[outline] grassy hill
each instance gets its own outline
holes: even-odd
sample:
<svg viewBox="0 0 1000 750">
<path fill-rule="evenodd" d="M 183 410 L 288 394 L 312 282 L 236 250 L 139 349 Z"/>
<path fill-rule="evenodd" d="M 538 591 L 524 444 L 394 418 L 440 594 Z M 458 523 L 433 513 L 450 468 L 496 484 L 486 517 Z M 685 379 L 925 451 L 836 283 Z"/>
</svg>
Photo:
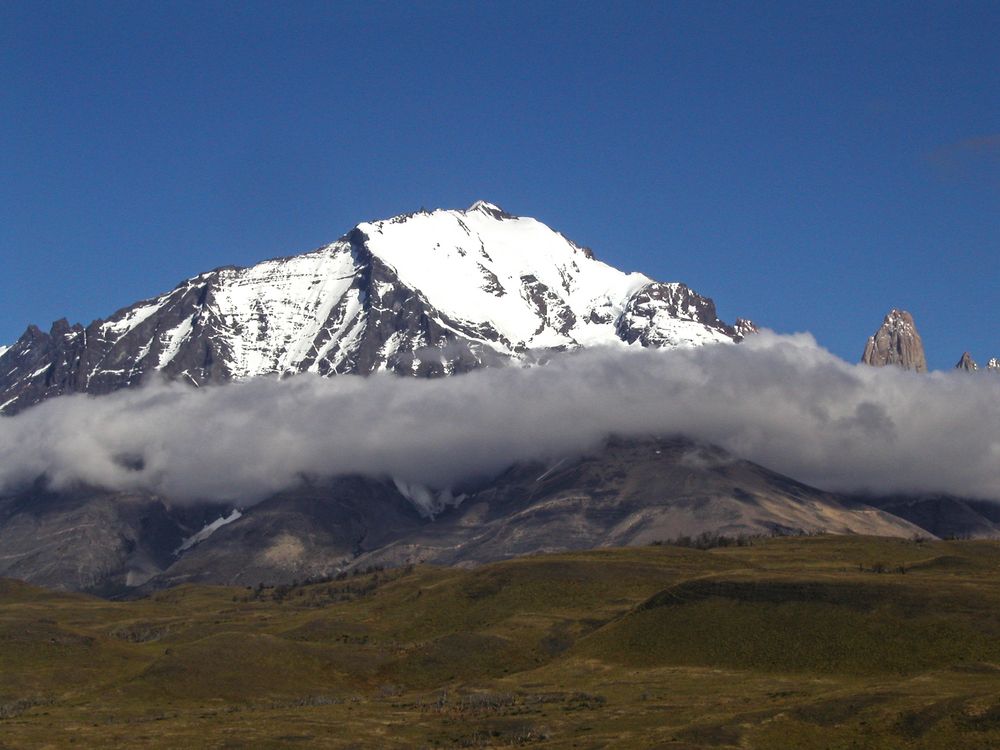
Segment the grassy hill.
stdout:
<svg viewBox="0 0 1000 750">
<path fill-rule="evenodd" d="M 0 581 L 0 748 L 82 747 L 215 748 L 256 747 L 404 748 L 533 746 L 559 748 L 980 748 L 1000 746 L 1000 544 L 988 542 L 924 542 L 853 537 L 760 539 L 751 545 L 700 550 L 667 545 L 529 557 L 470 570 L 422 567 L 375 571 L 330 581 L 274 588 L 177 587 L 138 601 L 118 602 L 41 590 L 12 581 Z"/>
</svg>

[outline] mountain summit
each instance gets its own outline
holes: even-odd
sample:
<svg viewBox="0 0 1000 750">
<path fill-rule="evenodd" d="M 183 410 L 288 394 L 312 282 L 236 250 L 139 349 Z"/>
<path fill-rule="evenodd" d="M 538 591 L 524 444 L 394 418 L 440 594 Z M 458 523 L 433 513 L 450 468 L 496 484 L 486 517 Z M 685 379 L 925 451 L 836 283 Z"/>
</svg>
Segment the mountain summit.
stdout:
<svg viewBox="0 0 1000 750">
<path fill-rule="evenodd" d="M 966 371 L 973 372 L 978 370 L 978 365 L 972 357 L 970 353 L 966 351 L 955 366 L 955 369 Z"/>
<path fill-rule="evenodd" d="M 420 376 L 448 375 L 503 361 L 539 359 L 549 352 L 591 346 L 683 346 L 738 341 L 754 327 L 743 321 L 738 329 L 719 320 L 713 302 L 679 283 L 659 283 L 639 273 L 627 274 L 595 259 L 593 254 L 535 219 L 513 216 L 494 204 L 479 200 L 466 210 L 423 211 L 360 224 L 334 243 L 305 254 L 265 261 L 247 268 L 225 267 L 194 276 L 163 295 L 131 305 L 86 327 L 58 320 L 47 333 L 32 325 L 0 358 L 0 410 L 11 414 L 49 397 L 70 392 L 105 393 L 141 383 L 152 371 L 198 385 L 260 376 L 313 372 L 322 375 L 384 371 Z"/>
<path fill-rule="evenodd" d="M 886 316 L 881 326 L 868 340 L 860 362 L 875 366 L 893 365 L 923 373 L 927 372 L 927 368 L 923 345 L 912 316 L 909 312 L 893 309 Z"/>
</svg>

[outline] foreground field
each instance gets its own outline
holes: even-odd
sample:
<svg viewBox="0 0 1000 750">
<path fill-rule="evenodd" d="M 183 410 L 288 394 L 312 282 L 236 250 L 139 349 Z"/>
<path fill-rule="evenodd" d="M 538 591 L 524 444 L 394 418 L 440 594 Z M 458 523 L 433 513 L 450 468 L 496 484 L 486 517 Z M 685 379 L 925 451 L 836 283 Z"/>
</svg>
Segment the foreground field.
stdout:
<svg viewBox="0 0 1000 750">
<path fill-rule="evenodd" d="M 0 581 L 0 748 L 91 747 L 168 748 L 428 748 L 532 746 L 558 748 L 1000 748 L 1000 544 L 985 542 L 925 542 L 849 537 L 766 539 L 747 546 L 702 550 L 663 546 L 532 557 L 470 570 L 427 568 L 388 570 L 294 587 L 242 589 L 182 586 L 139 601 L 111 602 Z"/>
</svg>

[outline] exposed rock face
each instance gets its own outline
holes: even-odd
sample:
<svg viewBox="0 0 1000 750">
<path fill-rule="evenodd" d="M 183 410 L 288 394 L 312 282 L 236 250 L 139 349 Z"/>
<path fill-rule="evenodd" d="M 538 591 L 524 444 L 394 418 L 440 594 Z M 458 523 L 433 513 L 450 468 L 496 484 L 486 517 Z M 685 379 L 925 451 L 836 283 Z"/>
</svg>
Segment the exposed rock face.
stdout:
<svg viewBox="0 0 1000 750">
<path fill-rule="evenodd" d="M 411 497 L 423 490 L 383 479 L 347 477 L 300 485 L 233 514 L 232 506 L 205 503 L 179 506 L 147 493 L 114 493 L 86 490 L 56 494 L 37 487 L 0 500 L 0 574 L 52 587 L 118 594 L 193 581 L 251 585 L 330 575 L 351 567 L 416 562 L 471 564 L 531 553 L 615 545 L 637 545 L 704 532 L 727 534 L 828 532 L 910 537 L 922 531 L 908 522 L 865 504 L 823 492 L 709 446 L 680 439 L 614 440 L 592 455 L 549 464 L 519 464 L 495 478 L 465 488 L 432 519 L 419 512 Z"/>
<path fill-rule="evenodd" d="M 636 342 L 648 347 L 664 347 L 701 344 L 705 342 L 706 331 L 716 341 L 737 340 L 737 332 L 735 328 L 724 323 L 718 319 L 713 301 L 694 292 L 682 283 L 651 283 L 642 287 L 630 297 L 616 323 L 616 332 L 619 338 L 629 344 Z M 699 327 L 692 327 L 690 323 L 698 323 Z"/>
<path fill-rule="evenodd" d="M 219 528 L 208 538 L 177 555 L 154 582 L 154 588 L 195 581 L 225 581 L 239 585 L 327 576 L 344 569 L 360 554 L 392 543 L 428 522 L 391 482 L 358 477 L 345 477 L 282 492 L 243 512 L 238 520 Z"/>
<path fill-rule="evenodd" d="M 879 329 L 868 340 L 861 362 L 874 366 L 883 366 L 892 365 L 922 373 L 927 372 L 927 366 L 922 341 L 916 329 L 913 318 L 909 312 L 893 309 L 885 318 Z"/>
<path fill-rule="evenodd" d="M 733 456 L 720 448 L 683 439 L 612 440 L 597 455 L 559 462 L 554 465 L 517 465 L 482 489 L 470 492 L 461 504 L 388 545 L 358 558 L 354 565 L 422 563 L 451 564 L 492 561 L 532 553 L 612 546 L 646 545 L 656 541 L 707 532 L 733 536 L 744 534 L 852 533 L 912 537 L 920 528 L 871 506 L 824 492 Z"/>
<path fill-rule="evenodd" d="M 142 583 L 174 562 L 176 550 L 184 538 L 191 535 L 219 513 L 221 506 L 171 507 L 160 498 L 148 493 L 117 493 L 94 489 L 81 489 L 58 493 L 47 491 L 40 485 L 0 498 L 0 576 L 15 577 L 49 587 L 109 593 Z"/>
<path fill-rule="evenodd" d="M 991 358 L 988 362 L 986 367 L 987 371 L 994 373 L 1000 373 L 1000 358 Z"/>
<path fill-rule="evenodd" d="M 317 373 L 324 376 L 382 371 L 425 377 L 457 373 L 510 360 L 538 360 L 548 352 L 595 345 L 671 347 L 738 341 L 744 333 L 718 320 L 713 302 L 679 283 L 659 283 L 639 273 L 626 274 L 595 259 L 591 253 L 534 219 L 515 217 L 482 200 L 464 211 L 425 211 L 360 224 L 337 242 L 309 253 L 267 261 L 248 268 L 220 268 L 191 278 L 159 297 L 134 304 L 86 327 L 58 320 L 47 333 L 32 325 L 9 350 L 0 349 L 0 412 L 12 414 L 52 396 L 74 392 L 102 394 L 141 383 L 153 373 L 199 385 L 272 374 Z"/>
<path fill-rule="evenodd" d="M 971 372 L 978 371 L 978 364 L 972 358 L 970 353 L 966 351 L 955 366 L 955 369 Z"/>
</svg>

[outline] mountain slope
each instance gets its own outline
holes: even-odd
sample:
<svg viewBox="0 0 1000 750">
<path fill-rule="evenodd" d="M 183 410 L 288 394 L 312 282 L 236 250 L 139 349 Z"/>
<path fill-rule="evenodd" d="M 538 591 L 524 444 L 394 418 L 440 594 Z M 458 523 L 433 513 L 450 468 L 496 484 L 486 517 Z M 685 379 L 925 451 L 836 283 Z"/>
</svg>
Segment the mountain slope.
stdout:
<svg viewBox="0 0 1000 750">
<path fill-rule="evenodd" d="M 720 448 L 677 438 L 636 440 L 613 439 L 598 454 L 578 459 L 569 459 L 554 466 L 518 465 L 477 492 L 470 492 L 458 507 L 445 511 L 430 524 L 415 529 L 394 543 L 360 558 L 356 565 L 375 562 L 396 565 L 415 562 L 446 564 L 484 562 L 535 553 L 612 546 L 646 545 L 655 542 L 702 534 L 725 536 L 828 533 L 910 537 L 923 531 L 916 526 L 887 512 L 807 486 L 756 464 L 736 458 Z"/>
<path fill-rule="evenodd" d="M 385 371 L 422 376 L 451 374 L 502 361 L 543 357 L 547 351 L 602 345 L 682 346 L 739 340 L 754 327 L 741 320 L 738 329 L 718 320 L 713 302 L 682 285 L 658 283 L 639 273 L 626 274 L 594 259 L 592 254 L 536 220 L 511 216 L 490 203 L 478 202 L 465 211 L 421 212 L 358 225 L 342 239 L 309 253 L 267 261 L 248 268 L 223 267 L 188 279 L 166 294 L 138 303 L 85 327 L 58 320 L 47 333 L 32 325 L 0 358 L 0 411 L 11 414 L 49 397 L 71 392 L 105 393 L 137 384 L 154 372 L 200 385 L 265 375 L 310 372 L 326 375 Z"/>
<path fill-rule="evenodd" d="M 799 483 L 715 448 L 680 439 L 613 440 L 589 457 L 567 459 L 552 466 L 521 464 L 464 492 L 431 519 L 409 497 L 420 490 L 383 479 L 343 477 L 300 485 L 233 514 L 231 506 L 207 503 L 179 505 L 155 495 L 87 490 L 58 494 L 36 487 L 0 500 L 0 574 L 52 587 L 119 593 L 140 585 L 144 591 L 190 581 L 250 585 L 333 575 L 344 570 L 378 564 L 396 566 L 412 563 L 473 564 L 540 552 L 637 545 L 704 533 L 734 536 L 746 534 L 856 533 L 907 538 L 928 533 L 895 515 Z"/>
<path fill-rule="evenodd" d="M 48 491 L 40 484 L 0 498 L 0 575 L 31 581 L 37 584 L 65 589 L 107 591 L 114 588 L 140 584 L 174 562 L 175 552 L 184 540 L 217 515 L 221 509 L 219 505 L 171 506 L 159 497 L 146 493 L 125 493 L 83 488 L 59 493 Z"/>
<path fill-rule="evenodd" d="M 1000 538 L 1000 505 L 992 501 L 974 500 L 944 495 L 924 496 L 892 496 L 860 499 L 919 526 L 934 535 L 943 538 Z"/>
<path fill-rule="evenodd" d="M 613 440 L 592 456 L 566 459 L 554 465 L 520 464 L 478 487 L 466 488 L 459 504 L 445 507 L 433 520 L 420 516 L 391 483 L 353 478 L 285 492 L 245 511 L 245 515 L 184 555 L 150 583 L 154 587 L 194 581 L 248 585 L 263 581 L 286 581 L 372 565 L 398 566 L 419 562 L 468 565 L 541 552 L 638 545 L 704 533 L 734 536 L 749 534 L 853 533 L 906 537 L 927 533 L 892 514 L 812 488 L 712 447 L 681 439 Z"/>
</svg>

